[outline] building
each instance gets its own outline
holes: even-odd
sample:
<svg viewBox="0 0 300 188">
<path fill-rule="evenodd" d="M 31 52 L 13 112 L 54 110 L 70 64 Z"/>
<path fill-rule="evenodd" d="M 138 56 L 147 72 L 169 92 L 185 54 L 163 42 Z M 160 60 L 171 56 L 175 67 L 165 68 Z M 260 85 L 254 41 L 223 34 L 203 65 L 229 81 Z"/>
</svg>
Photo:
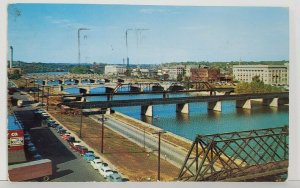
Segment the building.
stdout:
<svg viewBox="0 0 300 188">
<path fill-rule="evenodd" d="M 204 67 L 206 68 L 194 68 L 190 69 L 191 75 L 191 81 L 197 82 L 201 81 L 208 82 L 215 82 L 220 81 L 220 69 L 212 68 Z"/>
<path fill-rule="evenodd" d="M 16 115 L 9 115 L 8 118 L 8 130 L 7 134 L 8 138 L 8 162 L 9 164 L 13 163 L 17 163 L 26 161 L 26 159 L 24 149 L 24 133 L 23 128 L 20 123 L 15 116 Z"/>
<path fill-rule="evenodd" d="M 182 75 L 182 77 L 184 76 L 185 72 L 185 70 L 183 66 L 175 66 L 177 67 L 173 67 L 163 68 L 161 72 L 162 72 L 162 75 L 168 74 L 168 79 L 171 80 L 177 80 L 178 76 L 181 75 Z"/>
<path fill-rule="evenodd" d="M 121 66 L 117 65 L 106 65 L 105 68 L 104 73 L 105 75 L 114 76 L 124 75 L 126 71 L 126 67 Z"/>
<path fill-rule="evenodd" d="M 7 71 L 8 71 L 8 75 L 11 75 L 16 74 L 21 75 L 22 73 L 22 72 L 21 68 L 8 68 Z"/>
<path fill-rule="evenodd" d="M 233 68 L 233 76 L 234 80 L 244 82 L 252 82 L 253 77 L 258 76 L 260 80 L 264 82 L 265 84 L 276 85 L 288 85 L 288 64 L 284 65 L 234 65 Z"/>
</svg>

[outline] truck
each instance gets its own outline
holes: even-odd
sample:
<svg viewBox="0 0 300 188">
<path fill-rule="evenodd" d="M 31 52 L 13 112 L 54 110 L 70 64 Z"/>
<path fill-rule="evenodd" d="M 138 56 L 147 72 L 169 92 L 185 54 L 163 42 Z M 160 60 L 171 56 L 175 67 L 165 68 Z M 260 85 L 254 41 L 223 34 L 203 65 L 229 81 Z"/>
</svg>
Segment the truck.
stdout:
<svg viewBox="0 0 300 188">
<path fill-rule="evenodd" d="M 34 180 L 45 181 L 49 181 L 52 174 L 52 161 L 49 159 L 41 159 L 43 160 L 39 160 L 28 162 L 18 164 L 10 165 L 8 167 L 8 172 L 10 181 L 19 181 Z"/>
</svg>

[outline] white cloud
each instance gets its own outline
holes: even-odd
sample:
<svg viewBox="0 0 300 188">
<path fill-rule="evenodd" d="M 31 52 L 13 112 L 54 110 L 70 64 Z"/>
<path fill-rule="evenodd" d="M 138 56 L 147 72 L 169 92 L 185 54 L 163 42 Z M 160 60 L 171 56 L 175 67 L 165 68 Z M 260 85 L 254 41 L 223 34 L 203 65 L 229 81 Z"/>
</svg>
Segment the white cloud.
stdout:
<svg viewBox="0 0 300 188">
<path fill-rule="evenodd" d="M 60 27 L 68 28 L 72 29 L 76 29 L 81 27 L 90 28 L 90 29 L 95 27 L 93 26 L 84 24 L 76 22 L 74 22 L 68 19 L 56 18 L 55 18 L 51 16 L 45 16 L 45 18 L 49 23 L 57 25 Z"/>
</svg>

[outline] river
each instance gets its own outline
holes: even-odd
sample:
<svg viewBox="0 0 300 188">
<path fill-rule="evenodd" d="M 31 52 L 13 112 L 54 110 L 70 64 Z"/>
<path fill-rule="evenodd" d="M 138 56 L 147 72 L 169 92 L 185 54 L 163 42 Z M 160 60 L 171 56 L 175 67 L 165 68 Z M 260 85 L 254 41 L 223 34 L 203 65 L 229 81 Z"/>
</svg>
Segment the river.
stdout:
<svg viewBox="0 0 300 188">
<path fill-rule="evenodd" d="M 240 109 L 235 108 L 235 101 L 224 101 L 222 104 L 222 112 L 207 111 L 207 103 L 191 103 L 189 106 L 191 113 L 187 114 L 176 113 L 176 108 L 175 104 L 153 106 L 154 118 L 144 116 L 140 115 L 140 106 L 114 108 L 114 110 L 143 121 L 188 139 L 193 141 L 197 134 L 203 134 L 201 135 L 209 134 L 248 130 L 266 128 L 278 127 L 288 125 L 289 121 L 289 111 L 288 106 L 282 106 L 278 108 L 266 107 L 259 104 L 254 104 L 252 110 Z M 127 99 L 135 99 L 158 98 L 162 97 L 162 95 L 152 95 L 114 96 L 114 100 Z M 91 93 L 102 93 L 106 90 L 102 87 L 91 89 Z M 95 101 L 106 100 L 106 97 L 89 97 L 87 101 Z M 79 92 L 78 88 L 71 88 L 64 91 L 75 94 Z M 170 97 L 178 97 L 189 96 L 189 94 L 178 94 L 174 95 L 170 95 Z"/>
</svg>

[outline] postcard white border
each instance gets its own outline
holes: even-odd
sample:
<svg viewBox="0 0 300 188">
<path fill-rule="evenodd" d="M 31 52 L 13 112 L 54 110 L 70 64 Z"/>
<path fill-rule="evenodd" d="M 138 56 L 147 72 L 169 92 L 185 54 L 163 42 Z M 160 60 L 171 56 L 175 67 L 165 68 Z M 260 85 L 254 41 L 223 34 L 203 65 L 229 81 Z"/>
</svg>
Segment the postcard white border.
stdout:
<svg viewBox="0 0 300 188">
<path fill-rule="evenodd" d="M 94 4 L 117 4 L 140 5 L 165 5 L 188 6 L 254 6 L 277 7 L 289 7 L 290 17 L 290 71 L 290 102 L 290 116 L 289 120 L 290 134 L 290 161 L 288 181 L 285 183 L 243 183 L 243 186 L 248 187 L 258 186 L 269 187 L 285 186 L 292 187 L 299 186 L 300 178 L 300 154 L 299 150 L 300 146 L 300 116 L 300 102 L 299 98 L 300 94 L 300 86 L 299 82 L 300 76 L 300 51 L 299 47 L 300 43 L 300 1 L 294 0 L 130 0 L 132 1 L 126 0 L 2 0 L 0 3 L 0 50 L 1 72 L 0 87 L 1 85 L 0 103 L 3 107 L 0 110 L 0 121 L 1 119 L 0 134 L 0 186 L 11 187 L 23 186 L 27 187 L 40 187 L 42 184 L 32 183 L 10 183 L 6 181 L 7 177 L 7 153 L 3 153 L 2 151 L 7 151 L 6 137 L 7 111 L 6 89 L 7 85 L 6 67 L 7 51 L 7 11 L 6 13 L 7 4 L 14 3 L 43 3 Z M 171 183 L 161 183 L 157 184 L 149 183 L 126 183 L 120 184 L 88 183 L 89 186 L 96 187 L 102 186 L 105 187 L 125 187 L 140 186 L 173 187 L 174 185 L 177 187 L 197 186 L 220 187 L 241 187 L 240 183 L 228 183 L 224 184 L 216 183 L 186 183 L 175 182 Z M 57 183 L 43 183 L 42 187 L 63 186 L 82 187 L 84 183 L 67 183 L 69 185 Z"/>
</svg>

